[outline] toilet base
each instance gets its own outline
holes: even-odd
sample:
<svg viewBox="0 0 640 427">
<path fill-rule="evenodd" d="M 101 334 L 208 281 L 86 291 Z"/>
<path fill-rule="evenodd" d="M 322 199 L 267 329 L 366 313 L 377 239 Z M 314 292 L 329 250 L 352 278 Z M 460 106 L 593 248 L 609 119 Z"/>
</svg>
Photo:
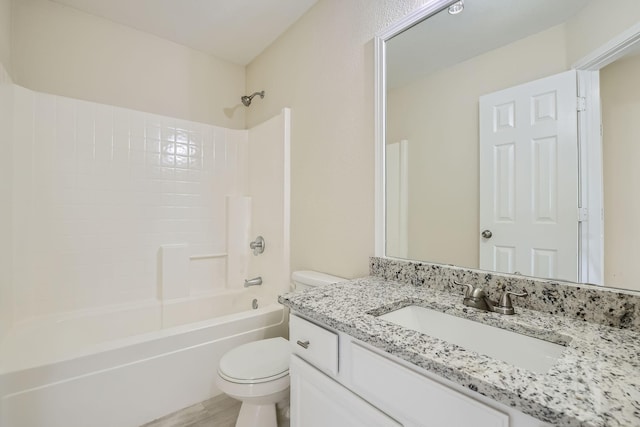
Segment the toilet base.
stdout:
<svg viewBox="0 0 640 427">
<path fill-rule="evenodd" d="M 240 411 L 235 427 L 253 427 L 257 426 L 266 427 L 277 427 L 276 409 L 275 404 L 265 404 L 261 405 L 257 404 L 252 404 L 247 402 L 243 402 Z"/>
<path fill-rule="evenodd" d="M 286 389 L 268 396 L 257 398 L 246 398 L 242 399 L 242 403 L 239 415 L 235 427 L 277 427 L 277 412 L 276 404 L 287 399 L 289 394 L 289 386 Z M 236 395 L 230 397 L 238 398 Z"/>
<path fill-rule="evenodd" d="M 218 387 L 227 395 L 242 402 L 240 412 L 236 423 L 236 427 L 277 427 L 276 403 L 284 401 L 289 397 L 289 375 L 268 382 L 252 384 L 246 384 L 234 383 L 226 380 L 218 375 L 217 380 Z"/>
</svg>

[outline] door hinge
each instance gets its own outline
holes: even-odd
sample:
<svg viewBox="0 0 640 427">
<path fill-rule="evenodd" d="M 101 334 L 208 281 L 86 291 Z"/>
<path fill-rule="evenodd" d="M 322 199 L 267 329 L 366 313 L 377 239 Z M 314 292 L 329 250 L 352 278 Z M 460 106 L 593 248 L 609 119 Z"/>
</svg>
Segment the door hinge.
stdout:
<svg viewBox="0 0 640 427">
<path fill-rule="evenodd" d="M 583 207 L 577 209 L 578 222 L 584 222 L 588 221 L 588 209 Z"/>
<path fill-rule="evenodd" d="M 577 110 L 578 112 L 585 111 L 586 109 L 586 98 L 584 97 L 577 97 Z"/>
</svg>

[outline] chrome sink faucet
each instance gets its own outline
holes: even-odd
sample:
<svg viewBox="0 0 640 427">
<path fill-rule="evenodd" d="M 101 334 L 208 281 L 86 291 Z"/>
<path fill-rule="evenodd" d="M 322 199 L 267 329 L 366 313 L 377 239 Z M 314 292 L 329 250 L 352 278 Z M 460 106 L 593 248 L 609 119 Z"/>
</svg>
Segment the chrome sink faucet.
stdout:
<svg viewBox="0 0 640 427">
<path fill-rule="evenodd" d="M 493 311 L 493 307 L 497 305 L 497 302 L 490 300 L 483 288 L 479 287 L 474 287 L 473 285 L 466 283 L 465 284 L 454 281 L 455 285 L 465 286 L 465 291 L 464 295 L 463 304 L 470 307 L 485 311 Z"/>
<path fill-rule="evenodd" d="M 501 314 L 512 315 L 515 313 L 511 299 L 511 295 L 519 297 L 524 297 L 528 296 L 526 290 L 522 293 L 516 293 L 506 290 L 506 285 L 502 285 L 502 290 L 503 292 L 499 301 L 491 300 L 484 289 L 480 287 L 476 287 L 470 284 L 454 281 L 454 284 L 466 287 L 463 302 L 464 305 L 484 311 L 493 311 Z"/>
</svg>

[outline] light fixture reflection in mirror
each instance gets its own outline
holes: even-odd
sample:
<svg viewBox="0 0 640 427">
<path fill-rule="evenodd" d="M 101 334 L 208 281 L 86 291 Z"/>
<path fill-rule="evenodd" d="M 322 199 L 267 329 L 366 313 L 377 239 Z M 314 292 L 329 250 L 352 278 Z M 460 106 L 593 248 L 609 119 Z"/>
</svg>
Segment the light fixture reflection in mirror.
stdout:
<svg viewBox="0 0 640 427">
<path fill-rule="evenodd" d="M 457 2 L 450 6 L 449 5 L 448 12 L 449 14 L 454 15 L 461 13 L 464 9 L 464 2 L 465 1 L 461 0 Z"/>
<path fill-rule="evenodd" d="M 564 72 L 585 54 L 572 52 L 569 41 L 578 36 L 577 31 L 588 18 L 605 19 L 602 15 L 592 16 L 593 2 L 588 0 L 540 0 L 512 2 L 505 0 L 489 0 L 480 2 L 466 2 L 465 12 L 454 19 L 447 13 L 439 13 L 386 42 L 386 93 L 385 147 L 397 154 L 387 151 L 386 202 L 387 216 L 385 242 L 387 256 L 507 272 L 521 271 L 529 276 L 534 270 L 523 268 L 514 261 L 518 249 L 497 248 L 498 260 L 491 266 L 481 265 L 482 225 L 479 210 L 481 202 L 479 152 L 479 98 L 484 95 Z M 640 75 L 640 61 L 619 61 L 600 72 L 605 132 L 600 177 L 579 176 L 581 191 L 575 195 L 575 225 L 579 239 L 574 244 L 577 258 L 581 256 L 586 260 L 578 269 L 576 277 L 559 277 L 564 280 L 605 283 L 609 286 L 635 287 L 632 258 L 640 259 L 640 234 L 637 224 L 621 217 L 640 217 L 640 198 L 630 197 L 630 182 L 638 182 L 638 177 L 624 171 L 632 168 L 620 163 L 620 151 L 628 153 L 628 163 L 637 164 L 628 146 L 620 135 L 631 135 L 639 130 L 635 120 L 613 120 L 621 115 L 613 112 L 619 109 L 639 114 L 640 94 L 638 79 L 628 77 Z M 558 258 L 547 248 L 540 248 L 535 255 L 525 254 L 524 263 L 544 265 L 546 269 L 538 269 L 538 276 L 555 278 L 554 273 Z M 590 228 L 597 222 L 595 214 L 579 207 L 596 205 L 598 181 L 603 182 L 607 192 L 599 196 L 603 202 L 605 231 Z M 570 172 L 561 164 L 555 164 L 559 181 Z M 402 169 L 401 142 L 411 154 Z M 550 206 L 557 202 L 561 195 L 550 192 L 547 198 Z M 548 172 L 539 177 L 538 183 L 550 181 Z M 518 191 L 518 199 L 531 199 L 531 195 Z M 448 9 L 452 2 L 438 2 L 442 9 Z M 614 86 L 616 81 L 626 82 L 621 91 Z M 598 258 L 598 244 L 601 258 L 592 264 L 588 258 Z M 594 189 L 593 195 L 583 188 L 588 185 Z M 626 94 L 624 101 L 620 99 L 620 91 Z M 616 134 L 615 142 L 606 138 Z M 392 207 L 391 199 L 400 205 Z M 573 25 L 579 18 L 582 25 Z M 615 34 L 626 30 L 623 26 Z M 615 218 L 615 226 L 608 220 Z"/>
</svg>

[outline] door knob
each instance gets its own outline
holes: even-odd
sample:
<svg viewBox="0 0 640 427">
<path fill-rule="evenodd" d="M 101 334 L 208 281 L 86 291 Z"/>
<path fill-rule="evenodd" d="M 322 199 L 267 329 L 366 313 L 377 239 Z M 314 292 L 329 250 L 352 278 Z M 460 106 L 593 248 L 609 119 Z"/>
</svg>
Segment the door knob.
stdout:
<svg viewBox="0 0 640 427">
<path fill-rule="evenodd" d="M 492 232 L 489 230 L 483 230 L 481 234 L 482 237 L 488 239 L 492 237 Z"/>
</svg>

